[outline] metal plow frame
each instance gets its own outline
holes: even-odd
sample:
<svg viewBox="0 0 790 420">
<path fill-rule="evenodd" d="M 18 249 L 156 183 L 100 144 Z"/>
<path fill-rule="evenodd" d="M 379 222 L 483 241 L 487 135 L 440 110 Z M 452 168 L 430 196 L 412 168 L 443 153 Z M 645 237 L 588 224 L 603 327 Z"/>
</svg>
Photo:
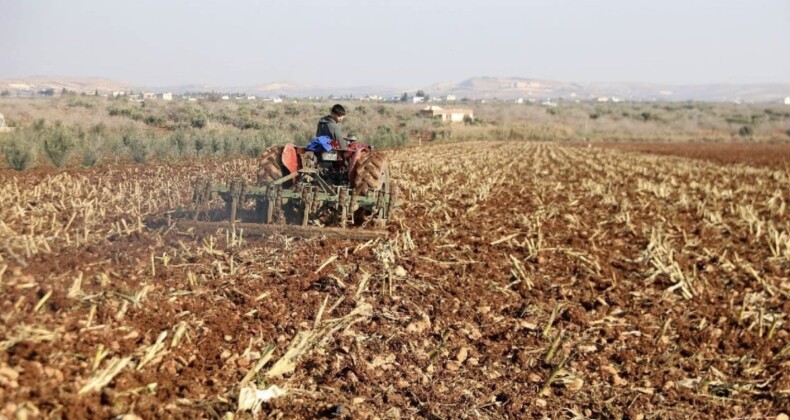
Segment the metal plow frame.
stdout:
<svg viewBox="0 0 790 420">
<path fill-rule="evenodd" d="M 249 232 L 267 234 L 282 234 L 301 237 L 328 236 L 365 240 L 385 236 L 388 231 L 375 229 L 350 229 L 346 228 L 350 216 L 359 209 L 365 209 L 371 213 L 376 228 L 380 227 L 389 217 L 396 205 L 396 195 L 391 191 L 380 191 L 364 196 L 356 196 L 352 189 L 344 186 L 331 186 L 316 173 L 308 169 L 299 172 L 310 174 L 316 183 L 310 184 L 300 184 L 287 189 L 282 185 L 296 178 L 296 172 L 260 187 L 248 186 L 243 179 L 234 179 L 227 185 L 212 184 L 208 179 L 199 180 L 195 185 L 193 200 L 196 205 L 193 225 L 204 229 L 228 227 L 235 228 L 242 228 Z M 337 211 L 341 228 L 308 226 L 310 215 L 325 205 Z M 242 223 L 236 220 L 240 207 L 250 199 L 265 204 L 266 213 L 257 215 L 263 219 L 262 223 Z M 229 220 L 224 222 L 198 222 L 201 213 L 208 213 L 210 200 L 221 197 L 225 202 Z M 301 210 L 301 225 L 273 224 L 275 220 L 283 221 L 283 208 L 289 202 Z"/>
</svg>

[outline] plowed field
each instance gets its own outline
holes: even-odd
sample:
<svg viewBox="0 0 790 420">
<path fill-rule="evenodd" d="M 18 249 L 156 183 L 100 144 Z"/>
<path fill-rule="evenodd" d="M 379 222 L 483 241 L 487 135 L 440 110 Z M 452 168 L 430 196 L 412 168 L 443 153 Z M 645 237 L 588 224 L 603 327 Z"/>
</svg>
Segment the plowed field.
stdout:
<svg viewBox="0 0 790 420">
<path fill-rule="evenodd" d="M 387 238 L 365 243 L 317 238 L 257 237 L 224 232 L 198 237 L 172 224 L 176 209 L 190 205 L 192 180 L 213 173 L 217 179 L 256 173 L 253 160 L 189 166 L 131 166 L 85 171 L 0 172 L 0 418 L 26 415 L 60 418 L 105 418 L 133 414 L 144 418 L 251 417 L 251 409 L 239 409 L 241 391 L 281 390 L 285 393 L 255 407 L 256 416 L 368 418 L 522 418 L 543 417 L 650 418 L 775 416 L 790 409 L 790 174 L 775 167 L 737 165 L 603 149 L 528 143 L 489 142 L 431 146 L 390 152 L 395 177 L 400 180 L 402 205 Z"/>
</svg>

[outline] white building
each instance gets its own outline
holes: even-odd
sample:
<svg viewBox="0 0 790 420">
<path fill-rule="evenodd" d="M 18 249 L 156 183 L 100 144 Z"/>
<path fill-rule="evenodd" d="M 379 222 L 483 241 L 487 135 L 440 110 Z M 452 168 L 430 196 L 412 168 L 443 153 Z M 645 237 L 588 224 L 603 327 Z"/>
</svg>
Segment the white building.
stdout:
<svg viewBox="0 0 790 420">
<path fill-rule="evenodd" d="M 173 99 L 173 95 L 171 92 L 167 92 L 165 93 L 157 94 L 157 98 L 166 101 L 170 101 Z"/>
<path fill-rule="evenodd" d="M 516 104 L 522 104 L 524 103 L 524 99 L 522 98 L 517 98 L 515 101 Z"/>
<path fill-rule="evenodd" d="M 449 102 L 450 101 L 455 101 L 457 100 L 455 95 L 446 95 L 445 100 Z"/>
<path fill-rule="evenodd" d="M 473 110 L 457 108 L 453 109 L 444 109 L 438 106 L 428 106 L 420 111 L 421 114 L 430 117 L 439 119 L 443 122 L 463 122 L 466 117 L 472 120 L 474 120 Z"/>
<path fill-rule="evenodd" d="M 0 113 L 0 128 L 6 127 L 5 126 L 5 122 L 3 114 Z"/>
<path fill-rule="evenodd" d="M 784 103 L 786 105 L 790 105 L 790 96 L 786 97 L 785 96 Z"/>
</svg>

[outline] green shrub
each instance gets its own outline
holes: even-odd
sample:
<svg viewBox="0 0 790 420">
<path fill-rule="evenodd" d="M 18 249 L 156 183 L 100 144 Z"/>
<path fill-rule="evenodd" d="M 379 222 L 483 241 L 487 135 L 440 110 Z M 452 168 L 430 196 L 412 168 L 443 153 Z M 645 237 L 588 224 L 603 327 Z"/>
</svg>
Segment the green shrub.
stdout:
<svg viewBox="0 0 790 420">
<path fill-rule="evenodd" d="M 262 152 L 266 147 L 265 140 L 261 136 L 257 136 L 252 133 L 248 134 L 249 132 L 245 131 L 240 141 L 239 146 L 240 151 L 242 154 L 252 158 L 256 158 L 260 156 Z"/>
<path fill-rule="evenodd" d="M 408 134 L 404 132 L 398 132 L 388 125 L 384 125 L 377 128 L 374 134 L 369 137 L 368 144 L 378 147 L 392 147 L 402 145 L 408 142 Z"/>
<path fill-rule="evenodd" d="M 45 154 L 52 164 L 59 168 L 64 166 L 76 144 L 75 143 L 73 133 L 67 128 L 58 123 L 45 132 L 44 137 L 43 146 Z"/>
<path fill-rule="evenodd" d="M 301 111 L 297 106 L 291 104 L 287 104 L 286 106 L 285 104 L 284 110 L 285 114 L 290 117 L 294 117 L 299 115 Z"/>
<path fill-rule="evenodd" d="M 790 129 L 789 129 L 785 132 L 789 137 L 790 135 Z"/>
<path fill-rule="evenodd" d="M 217 133 L 213 132 L 214 133 L 210 133 L 210 139 L 209 144 L 212 155 L 217 155 L 218 153 L 222 148 L 222 143 Z"/>
<path fill-rule="evenodd" d="M 725 121 L 732 124 L 748 124 L 752 122 L 752 120 L 750 116 L 739 114 L 736 114 L 725 117 Z"/>
<path fill-rule="evenodd" d="M 171 143 L 166 139 L 158 138 L 155 130 L 151 130 L 147 132 L 147 137 L 145 143 L 147 144 L 150 154 L 156 157 L 159 161 L 166 162 L 180 159 L 180 155 L 175 151 Z"/>
<path fill-rule="evenodd" d="M 171 145 L 175 146 L 178 156 L 181 157 L 187 152 L 188 143 L 186 133 L 182 130 L 176 130 L 170 137 L 170 141 Z"/>
<path fill-rule="evenodd" d="M 130 149 L 132 158 L 135 163 L 146 163 L 150 155 L 150 150 L 149 145 L 142 141 L 138 141 L 133 143 L 132 142 Z"/>
<path fill-rule="evenodd" d="M 201 111 L 198 111 L 192 115 L 191 122 L 191 126 L 194 128 L 199 128 L 197 129 L 203 128 L 207 125 L 208 121 L 208 119 L 206 115 Z"/>
<path fill-rule="evenodd" d="M 222 145 L 223 155 L 226 157 L 231 157 L 234 152 L 234 138 L 231 133 L 226 133 L 222 140 Z"/>
<path fill-rule="evenodd" d="M 92 109 L 95 107 L 94 103 L 79 99 L 73 99 L 68 102 L 68 107 L 82 107 L 86 109 Z"/>
<path fill-rule="evenodd" d="M 136 163 L 146 163 L 150 155 L 150 146 L 142 137 L 139 131 L 132 129 L 127 129 L 122 135 L 122 142 L 129 150 L 132 160 Z"/>
<path fill-rule="evenodd" d="M 99 159 L 99 153 L 96 147 L 89 146 L 82 148 L 81 155 L 81 163 L 83 167 L 89 168 L 93 167 L 98 163 Z"/>
<path fill-rule="evenodd" d="M 147 125 L 154 127 L 164 127 L 166 121 L 164 117 L 159 115 L 158 115 L 149 114 L 144 117 L 143 122 Z"/>
<path fill-rule="evenodd" d="M 260 142 L 264 148 L 276 144 L 287 144 L 290 136 L 286 131 L 272 127 L 267 127 L 258 131 L 258 136 Z M 300 131 L 301 126 L 297 124 L 288 126 L 291 132 L 296 132 Z"/>
<path fill-rule="evenodd" d="M 752 135 L 753 134 L 753 130 L 751 126 L 745 125 L 738 130 L 738 134 L 743 137 L 748 137 Z"/>
<path fill-rule="evenodd" d="M 87 135 L 82 136 L 79 146 L 79 151 L 80 161 L 83 167 L 93 167 L 99 162 L 100 158 L 99 147 L 105 145 L 103 140 L 106 136 L 102 127 L 98 126 L 94 126 L 89 130 Z"/>
<path fill-rule="evenodd" d="M 36 158 L 36 150 L 34 142 L 30 141 L 28 134 L 22 131 L 16 131 L 11 137 L 3 146 L 3 151 L 6 160 L 10 167 L 18 171 L 22 171 L 31 167 L 35 164 Z"/>
<path fill-rule="evenodd" d="M 206 147 L 207 143 L 207 142 L 204 136 L 200 133 L 196 133 L 193 138 L 193 145 L 197 155 L 199 156 L 202 150 Z"/>
<path fill-rule="evenodd" d="M 247 129 L 260 129 L 262 126 L 262 124 L 255 120 L 248 118 L 241 118 L 234 121 L 233 125 L 237 128 L 244 130 Z"/>
</svg>

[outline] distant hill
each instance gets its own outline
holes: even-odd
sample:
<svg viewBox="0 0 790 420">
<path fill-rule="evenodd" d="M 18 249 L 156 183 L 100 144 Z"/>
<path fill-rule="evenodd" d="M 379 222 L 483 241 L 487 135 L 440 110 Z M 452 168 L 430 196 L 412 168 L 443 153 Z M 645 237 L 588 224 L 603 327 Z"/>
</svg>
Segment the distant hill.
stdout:
<svg viewBox="0 0 790 420">
<path fill-rule="evenodd" d="M 48 88 L 59 91 L 65 88 L 70 91 L 93 93 L 98 89 L 101 94 L 117 90 L 129 90 L 159 92 L 172 92 L 178 94 L 189 92 L 207 92 L 244 93 L 261 97 L 274 96 L 307 97 L 343 97 L 351 95 L 356 97 L 374 95 L 389 97 L 407 92 L 415 94 L 419 89 L 432 96 L 453 95 L 457 98 L 482 99 L 501 99 L 505 100 L 521 98 L 538 100 L 555 99 L 571 99 L 587 100 L 602 97 L 615 97 L 622 100 L 695 101 L 723 102 L 728 101 L 761 102 L 781 102 L 786 97 L 790 97 L 790 84 L 730 84 L 674 85 L 626 82 L 580 83 L 516 77 L 475 77 L 456 83 L 440 83 L 425 87 L 404 88 L 385 86 L 334 87 L 285 82 L 272 83 L 244 86 L 188 85 L 164 86 L 135 86 L 131 84 L 102 78 L 58 77 L 34 77 L 0 80 L 0 91 L 7 90 L 13 94 L 17 92 L 32 92 Z"/>
<path fill-rule="evenodd" d="M 51 88 L 56 91 L 60 91 L 64 88 L 79 93 L 95 93 L 96 89 L 101 93 L 106 93 L 119 90 L 128 90 L 132 87 L 130 84 L 113 80 L 101 78 L 81 77 L 34 76 L 30 77 L 0 80 L 0 91 L 7 90 L 13 93 L 18 91 L 20 92 L 35 91 Z"/>
<path fill-rule="evenodd" d="M 454 84 L 440 84 L 424 89 L 427 94 L 436 96 L 455 95 L 456 97 L 514 99 L 518 98 L 542 100 L 547 99 L 592 99 L 600 97 L 616 97 L 623 100 L 704 101 L 718 102 L 723 101 L 779 102 L 790 95 L 790 84 L 757 84 L 751 85 L 735 84 L 679 85 L 669 85 L 650 83 L 609 82 L 605 83 L 578 83 L 511 77 L 511 78 L 477 77 Z"/>
<path fill-rule="evenodd" d="M 465 97 L 477 99 L 490 98 L 508 99 L 525 98 L 545 99 L 550 98 L 566 98 L 587 96 L 582 85 L 558 81 L 518 78 L 477 77 L 468 79 L 458 83 L 452 84 L 447 83 L 428 87 L 424 90 L 428 95 L 438 96 L 453 95 L 460 99 Z"/>
<path fill-rule="evenodd" d="M 347 96 L 351 95 L 357 97 L 373 95 L 386 96 L 394 95 L 399 90 L 392 87 L 382 86 L 365 86 L 343 87 L 324 87 L 306 84 L 280 83 L 270 83 L 252 87 L 251 92 L 265 96 L 285 95 L 296 97 L 304 97 L 317 96 L 326 97 L 331 95 L 336 97 Z"/>
</svg>

